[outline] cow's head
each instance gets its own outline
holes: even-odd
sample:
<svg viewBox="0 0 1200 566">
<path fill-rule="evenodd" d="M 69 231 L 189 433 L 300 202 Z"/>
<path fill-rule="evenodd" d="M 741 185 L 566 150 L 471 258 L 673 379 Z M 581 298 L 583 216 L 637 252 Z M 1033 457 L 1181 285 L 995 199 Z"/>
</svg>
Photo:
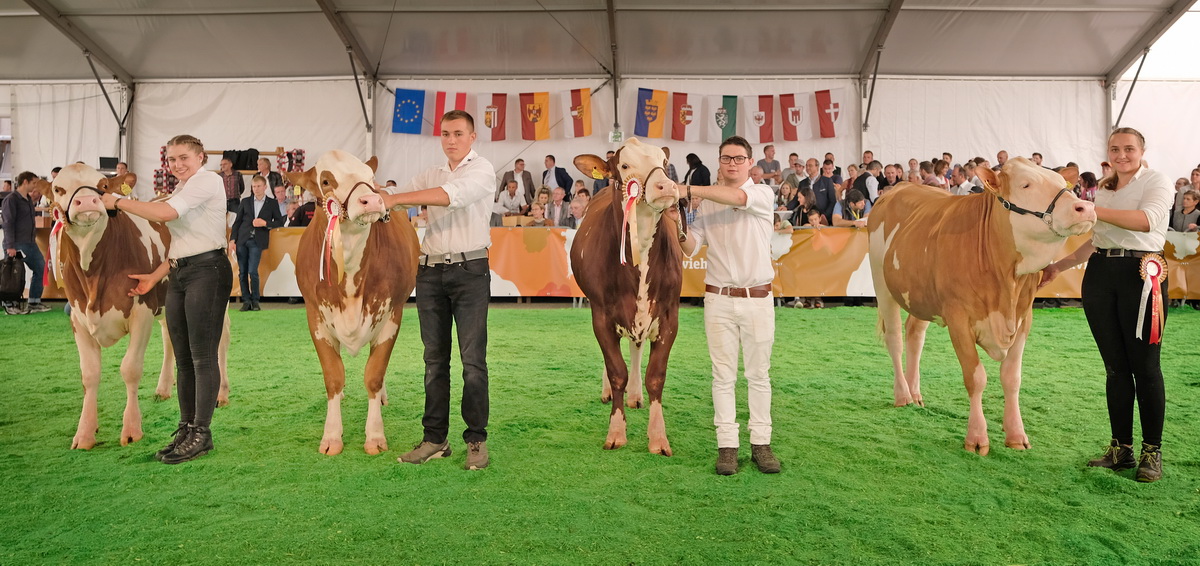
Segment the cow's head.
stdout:
<svg viewBox="0 0 1200 566">
<path fill-rule="evenodd" d="M 374 175 L 377 165 L 377 159 L 373 157 L 365 163 L 349 153 L 339 150 L 333 150 L 324 154 L 313 167 L 303 172 L 285 172 L 290 182 L 307 190 L 317 198 L 319 207 L 323 207 L 327 214 L 337 215 L 342 222 L 342 228 L 358 231 L 369 228 L 371 224 L 384 218 L 386 212 L 383 200 L 376 190 Z"/>
<path fill-rule="evenodd" d="M 1014 227 L 1034 239 L 1059 239 L 1086 233 L 1091 230 L 1096 221 L 1094 205 L 1075 196 L 1072 189 L 1078 178 L 1078 170 L 1073 167 L 1062 169 L 1059 173 L 1044 168 L 1023 157 L 1008 159 L 998 174 L 987 168 L 977 168 L 976 172 L 987 189 L 997 197 L 1004 208 L 1013 212 L 1012 221 Z"/>
<path fill-rule="evenodd" d="M 663 148 L 643 143 L 636 138 L 630 138 L 617 150 L 611 160 L 607 161 L 595 155 L 581 155 L 575 158 L 574 163 L 581 172 L 593 179 L 601 179 L 611 173 L 620 196 L 618 205 L 623 207 L 631 200 L 660 212 L 669 207 L 675 205 L 679 198 L 676 191 L 664 191 L 657 188 L 657 182 L 667 179 L 666 168 L 668 164 L 669 152 Z"/>
<path fill-rule="evenodd" d="M 125 175 L 108 178 L 88 165 L 76 163 L 63 168 L 52 183 L 47 183 L 40 191 L 51 200 L 55 219 L 76 227 L 91 227 L 108 215 L 100 197 L 103 193 L 108 192 L 128 195 Z"/>
</svg>

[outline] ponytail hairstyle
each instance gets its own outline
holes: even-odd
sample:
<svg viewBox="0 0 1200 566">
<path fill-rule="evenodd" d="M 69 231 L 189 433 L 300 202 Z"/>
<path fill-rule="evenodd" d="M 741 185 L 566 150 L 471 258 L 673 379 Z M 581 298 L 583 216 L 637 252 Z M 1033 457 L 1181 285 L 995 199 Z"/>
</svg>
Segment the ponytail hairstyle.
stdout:
<svg viewBox="0 0 1200 566">
<path fill-rule="evenodd" d="M 1098 188 L 1106 190 L 1115 190 L 1118 179 L 1115 167 L 1111 167 L 1109 175 L 1101 179 L 1098 183 Z M 1135 136 L 1138 140 L 1140 147 L 1144 152 L 1145 146 L 1145 140 L 1143 135 L 1136 129 L 1127 127 L 1121 127 L 1113 130 L 1108 139 L 1111 140 L 1112 136 L 1119 134 L 1130 134 Z"/>
</svg>

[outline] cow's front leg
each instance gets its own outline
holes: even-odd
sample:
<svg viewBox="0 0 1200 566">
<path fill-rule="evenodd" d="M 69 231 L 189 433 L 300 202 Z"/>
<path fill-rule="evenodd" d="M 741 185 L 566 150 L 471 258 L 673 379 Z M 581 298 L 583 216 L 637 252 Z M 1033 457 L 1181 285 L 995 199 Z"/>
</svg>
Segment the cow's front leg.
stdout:
<svg viewBox="0 0 1200 566">
<path fill-rule="evenodd" d="M 148 311 L 144 314 L 133 313 L 129 322 L 130 330 L 128 346 L 120 368 L 121 375 L 126 387 L 127 396 L 120 439 L 122 447 L 139 440 L 143 437 L 142 420 L 137 394 L 143 370 L 145 353 L 152 331 L 154 321 Z"/>
<path fill-rule="evenodd" d="M 910 315 L 907 319 L 905 325 L 905 369 L 904 376 L 907 384 L 907 388 L 913 403 L 924 408 L 923 398 L 920 389 L 920 362 L 929 321 L 922 320 Z"/>
<path fill-rule="evenodd" d="M 593 328 L 603 356 L 612 394 L 609 429 L 603 449 L 610 450 L 624 446 L 627 442 L 624 397 L 628 379 L 627 370 L 620 346 L 620 338 L 608 323 L 606 317 L 597 314 L 597 309 L 593 305 Z"/>
<path fill-rule="evenodd" d="M 340 454 L 343 449 L 341 403 L 344 396 L 345 370 L 340 354 L 340 344 L 334 344 L 324 339 L 313 339 L 322 368 L 327 396 L 327 414 L 322 438 L 319 450 L 322 454 L 331 455 Z"/>
<path fill-rule="evenodd" d="M 1026 315 L 1022 328 L 1001 364 L 1000 369 L 1000 376 L 1004 393 L 1004 409 L 1003 426 L 1005 434 L 1005 445 L 1011 448 L 1021 450 L 1031 448 L 1030 441 L 1024 430 L 1019 404 L 1019 393 L 1022 376 L 1022 367 L 1023 351 L 1030 327 L 1032 317 L 1031 312 Z"/>
<path fill-rule="evenodd" d="M 628 374 L 629 374 L 628 383 L 626 390 L 626 407 L 637 409 L 643 408 L 643 391 L 641 374 L 642 354 L 642 345 L 630 340 L 629 345 Z"/>
<path fill-rule="evenodd" d="M 170 398 L 174 387 L 175 369 L 175 363 L 173 347 L 166 324 L 165 317 L 159 317 L 159 324 L 162 338 L 163 354 L 163 360 L 155 390 L 155 401 L 162 401 Z"/>
<path fill-rule="evenodd" d="M 986 455 L 990 449 L 986 423 L 982 407 L 982 394 L 986 384 L 986 372 L 979 358 L 974 337 L 968 325 L 947 320 L 947 325 L 950 330 L 950 337 L 961 366 L 969 399 L 968 429 L 964 444 L 966 450 Z"/>
<path fill-rule="evenodd" d="M 379 344 L 372 346 L 366 365 L 364 376 L 364 381 L 368 395 L 368 410 L 365 429 L 366 437 L 364 448 L 368 454 L 375 455 L 388 450 L 382 418 L 382 405 L 385 397 L 384 388 L 384 380 L 388 364 L 395 344 L 395 336 Z"/>
<path fill-rule="evenodd" d="M 98 427 L 98 412 L 97 403 L 100 374 L 101 351 L 100 346 L 88 333 L 79 331 L 79 327 L 73 323 L 74 335 L 80 359 L 80 364 L 84 394 L 82 410 L 75 435 L 72 441 L 71 449 L 91 449 L 95 444 L 95 438 Z"/>
<path fill-rule="evenodd" d="M 646 371 L 646 386 L 649 399 L 649 419 L 647 429 L 649 453 L 671 456 L 672 452 L 666 433 L 662 401 L 667 364 L 677 327 L 677 321 L 660 320 L 660 324 L 667 328 L 662 329 L 658 340 L 652 344 Z"/>
</svg>

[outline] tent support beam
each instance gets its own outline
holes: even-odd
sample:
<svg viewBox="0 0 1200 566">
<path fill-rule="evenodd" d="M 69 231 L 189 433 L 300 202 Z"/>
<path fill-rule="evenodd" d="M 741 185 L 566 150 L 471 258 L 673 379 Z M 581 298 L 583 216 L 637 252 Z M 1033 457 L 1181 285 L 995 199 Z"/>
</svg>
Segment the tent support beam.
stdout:
<svg viewBox="0 0 1200 566">
<path fill-rule="evenodd" d="M 371 69 L 375 68 L 368 59 L 364 50 L 359 42 L 333 5 L 331 0 L 315 0 L 352 58 L 357 60 L 358 65 L 362 67 L 364 76 L 373 84 L 378 82 L 378 78 Z"/>
<path fill-rule="evenodd" d="M 869 92 L 867 104 L 863 117 L 862 132 L 865 132 L 869 130 L 869 121 L 877 79 L 879 63 L 882 50 L 881 48 L 876 52 L 874 69 L 870 78 L 870 82 L 871 84 Z"/>
<path fill-rule="evenodd" d="M 905 0 L 891 0 L 884 17 L 877 29 L 867 54 L 864 57 L 859 67 L 858 74 L 860 81 L 865 82 L 868 78 L 872 60 L 875 59 L 875 70 L 877 74 L 878 64 L 878 56 L 885 46 L 888 37 L 900 13 Z"/>
<path fill-rule="evenodd" d="M 49 23 L 65 35 L 83 51 L 90 64 L 93 57 L 112 73 L 113 77 L 126 87 L 132 89 L 134 82 L 133 76 L 86 34 L 76 27 L 47 0 L 25 0 L 26 3 Z"/>
<path fill-rule="evenodd" d="M 1143 52 L 1143 53 L 1136 72 L 1116 120 L 1112 127 L 1115 128 L 1119 127 L 1129 101 L 1140 76 L 1141 71 L 1149 52 L 1148 46 Z"/>
<path fill-rule="evenodd" d="M 619 107 L 620 80 L 618 51 L 619 49 L 616 33 L 614 0 L 607 0 L 607 14 L 608 30 L 612 60 L 612 67 L 609 80 L 612 84 L 613 97 L 614 117 L 613 131 L 620 131 Z"/>
<path fill-rule="evenodd" d="M 1142 35 L 1117 61 L 1111 69 L 1106 73 L 1103 86 L 1107 88 L 1113 86 L 1132 65 L 1135 60 L 1140 56 L 1195 4 L 1197 0 L 1176 0 L 1170 7 L 1165 10 L 1155 23 L 1148 28 Z"/>
</svg>

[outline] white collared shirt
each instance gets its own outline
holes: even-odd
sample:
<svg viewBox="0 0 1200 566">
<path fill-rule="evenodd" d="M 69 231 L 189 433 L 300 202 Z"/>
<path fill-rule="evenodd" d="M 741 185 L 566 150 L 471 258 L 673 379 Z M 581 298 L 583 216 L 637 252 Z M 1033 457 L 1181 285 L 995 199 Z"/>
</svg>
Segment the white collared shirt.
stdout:
<svg viewBox="0 0 1200 566">
<path fill-rule="evenodd" d="M 490 247 L 490 221 L 493 203 L 495 171 L 491 163 L 472 149 L 452 172 L 448 162 L 431 168 L 416 176 L 398 192 L 404 193 L 440 187 L 448 194 L 450 202 L 448 206 L 428 206 L 428 222 L 421 248 L 423 254 L 463 253 Z"/>
<path fill-rule="evenodd" d="M 775 275 L 770 252 L 770 241 L 773 230 L 774 210 L 774 195 L 772 189 L 764 184 L 756 184 L 749 179 L 739 188 L 746 193 L 747 201 L 744 207 L 733 207 L 705 199 L 700 203 L 691 232 L 697 240 L 696 251 L 702 243 L 708 246 L 707 256 L 708 266 L 704 283 L 720 287 L 752 287 L 771 283 Z"/>
<path fill-rule="evenodd" d="M 1098 248 L 1117 248 L 1147 251 L 1159 251 L 1163 249 L 1171 208 L 1174 202 L 1175 190 L 1172 181 L 1160 172 L 1141 167 L 1127 186 L 1115 191 L 1100 188 L 1096 191 L 1095 206 L 1099 207 L 1129 210 L 1141 210 L 1146 214 L 1150 228 L 1150 232 L 1135 232 L 1104 222 L 1097 222 L 1093 230 L 1093 244 Z"/>
<path fill-rule="evenodd" d="M 526 205 L 525 198 L 525 193 L 519 190 L 515 194 L 510 196 L 508 191 L 504 189 L 499 197 L 496 208 L 497 212 L 503 214 L 505 213 L 516 214 L 520 213 L 522 208 Z"/>
<path fill-rule="evenodd" d="M 252 201 L 254 213 L 254 218 L 258 218 L 261 212 L 262 208 L 265 203 L 265 197 L 262 199 L 253 199 Z"/>
<path fill-rule="evenodd" d="M 187 180 L 180 183 L 167 201 L 178 213 L 177 219 L 165 223 L 172 237 L 167 259 L 183 258 L 217 249 L 224 249 L 227 244 L 226 234 L 227 226 L 226 208 L 227 204 L 223 179 L 216 171 L 200 170 Z"/>
</svg>

